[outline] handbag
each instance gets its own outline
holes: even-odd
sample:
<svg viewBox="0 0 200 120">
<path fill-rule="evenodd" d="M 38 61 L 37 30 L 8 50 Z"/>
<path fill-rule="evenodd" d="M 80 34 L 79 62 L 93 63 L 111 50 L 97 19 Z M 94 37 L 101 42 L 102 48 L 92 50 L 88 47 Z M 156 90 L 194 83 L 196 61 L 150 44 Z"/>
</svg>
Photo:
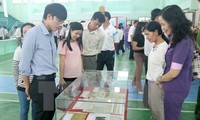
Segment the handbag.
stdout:
<svg viewBox="0 0 200 120">
<path fill-rule="evenodd" d="M 65 84 L 64 86 L 59 84 L 57 86 L 58 94 L 62 93 L 62 91 L 66 88 Z"/>
<path fill-rule="evenodd" d="M 73 81 L 66 81 L 66 84 L 64 85 L 57 84 L 59 85 L 57 85 L 58 95 L 61 93 L 62 93 L 62 91 L 66 89 Z"/>
<path fill-rule="evenodd" d="M 192 63 L 192 69 L 193 75 L 193 79 L 199 79 L 200 81 L 200 52 L 197 50 L 195 50 L 194 53 L 194 57 Z"/>
</svg>

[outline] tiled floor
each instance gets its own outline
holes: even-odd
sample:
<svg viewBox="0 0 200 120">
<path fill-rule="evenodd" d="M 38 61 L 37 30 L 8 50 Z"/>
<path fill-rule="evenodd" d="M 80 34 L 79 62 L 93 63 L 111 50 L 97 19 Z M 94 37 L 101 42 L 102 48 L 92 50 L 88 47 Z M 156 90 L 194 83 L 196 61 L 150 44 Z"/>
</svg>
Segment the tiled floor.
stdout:
<svg viewBox="0 0 200 120">
<path fill-rule="evenodd" d="M 16 89 L 14 83 L 12 75 L 12 67 L 11 69 L 12 64 L 12 60 L 10 58 L 10 60 L 2 62 L 0 62 L 0 120 L 9 120 L 18 119 L 19 117 L 19 105 L 18 98 L 16 93 Z M 134 67 L 134 61 L 132 61 L 128 60 L 128 55 L 127 53 L 125 54 L 121 54 L 117 56 L 116 55 L 115 68 L 113 69 L 120 71 L 127 71 L 129 72 L 129 76 L 128 85 L 129 93 L 128 100 L 129 98 L 128 109 L 128 120 L 149 120 L 150 116 L 149 110 L 148 109 L 143 107 L 142 100 L 142 95 L 137 93 L 134 86 L 132 88 L 131 81 L 133 77 Z M 181 118 L 183 120 L 194 120 L 194 110 L 197 93 L 197 89 L 200 83 L 200 81 L 194 80 L 191 85 L 191 89 L 189 94 L 185 101 L 184 105 L 183 106 Z M 144 80 L 144 72 L 143 75 L 142 79 Z M 142 81 L 142 84 L 144 84 L 144 81 Z"/>
<path fill-rule="evenodd" d="M 0 74 L 0 93 L 15 93 L 17 92 L 14 84 L 13 77 L 9 75 L 8 77 L 7 75 L 1 76 Z M 199 83 L 200 81 L 196 80 L 195 80 L 191 83 L 191 87 L 190 92 L 185 101 L 188 102 L 196 102 L 197 92 L 198 86 L 200 83 Z M 134 88 L 131 84 L 131 80 L 128 80 L 129 98 L 128 96 L 129 100 L 142 100 L 143 96 L 142 98 L 142 95 L 137 93 L 135 87 Z M 58 81 L 58 76 L 56 79 L 57 83 Z M 142 81 L 142 85 L 144 85 L 144 81 Z"/>
</svg>

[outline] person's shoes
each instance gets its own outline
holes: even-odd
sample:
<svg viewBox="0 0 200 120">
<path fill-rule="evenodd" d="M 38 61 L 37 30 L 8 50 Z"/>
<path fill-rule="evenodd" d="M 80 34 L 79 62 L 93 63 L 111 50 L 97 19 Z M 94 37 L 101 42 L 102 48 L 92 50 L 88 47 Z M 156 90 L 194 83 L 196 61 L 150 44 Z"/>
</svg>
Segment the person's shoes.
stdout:
<svg viewBox="0 0 200 120">
<path fill-rule="evenodd" d="M 143 91 L 141 87 L 137 87 L 136 89 L 138 93 L 139 94 L 143 94 Z"/>
<path fill-rule="evenodd" d="M 141 90 L 137 90 L 138 94 L 143 94 L 143 91 Z"/>
<path fill-rule="evenodd" d="M 143 94 L 143 91 L 139 91 L 138 94 Z"/>
</svg>

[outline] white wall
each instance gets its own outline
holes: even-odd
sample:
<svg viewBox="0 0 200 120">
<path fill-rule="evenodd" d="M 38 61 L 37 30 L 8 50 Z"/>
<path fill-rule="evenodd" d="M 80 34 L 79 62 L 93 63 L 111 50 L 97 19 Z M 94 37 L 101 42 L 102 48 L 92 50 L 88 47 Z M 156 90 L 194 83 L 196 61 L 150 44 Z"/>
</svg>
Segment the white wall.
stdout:
<svg viewBox="0 0 200 120">
<path fill-rule="evenodd" d="M 107 11 L 111 12 L 111 16 L 125 16 L 130 20 L 137 19 L 140 17 L 149 17 L 150 15 L 151 10 L 155 8 L 159 8 L 162 9 L 165 5 L 175 4 L 179 5 L 183 9 L 192 7 L 195 8 L 199 8 L 199 3 L 195 0 L 101 0 L 97 1 L 87 0 L 58 0 L 63 2 L 61 3 L 66 7 L 68 12 L 68 16 L 67 20 L 72 20 L 70 21 L 79 20 L 77 21 L 84 20 L 90 20 L 92 15 L 95 11 L 98 11 L 99 6 L 104 5 Z M 8 13 L 15 17 L 21 21 L 26 22 L 34 22 L 41 21 L 42 19 L 43 12 L 45 7 L 48 3 L 39 3 L 31 2 L 23 3 L 15 4 L 17 3 L 12 3 L 12 0 L 6 0 L 8 5 Z M 54 2 L 59 1 L 57 0 L 49 0 L 47 1 Z M 25 0 L 28 1 L 34 1 L 32 0 Z"/>
<path fill-rule="evenodd" d="M 199 7 L 199 2 L 196 0 L 165 0 L 166 2 L 165 1 L 166 5 L 174 4 L 178 5 L 183 9 L 190 9 L 188 10 L 198 9 Z"/>
<path fill-rule="evenodd" d="M 83 0 L 74 0 L 70 2 L 62 2 L 63 5 L 67 7 L 68 13 L 68 20 L 90 20 L 93 13 L 99 9 L 99 6 L 104 5 L 107 11 L 111 12 L 111 16 L 125 16 L 129 19 L 138 19 L 139 17 L 143 17 L 150 16 L 150 13 L 152 9 L 157 8 L 163 8 L 164 6 L 164 2 L 165 0 L 120 0 L 103 0 L 98 2 L 96 1 L 88 0 L 83 2 Z M 15 17 L 21 21 L 25 22 L 30 21 L 28 22 L 35 21 L 41 21 L 44 9 L 47 4 L 48 3 L 29 3 L 31 2 L 16 4 L 17 3 L 12 3 L 12 0 L 7 0 L 8 8 L 8 13 Z M 58 1 L 56 0 L 49 0 L 52 1 Z"/>
</svg>

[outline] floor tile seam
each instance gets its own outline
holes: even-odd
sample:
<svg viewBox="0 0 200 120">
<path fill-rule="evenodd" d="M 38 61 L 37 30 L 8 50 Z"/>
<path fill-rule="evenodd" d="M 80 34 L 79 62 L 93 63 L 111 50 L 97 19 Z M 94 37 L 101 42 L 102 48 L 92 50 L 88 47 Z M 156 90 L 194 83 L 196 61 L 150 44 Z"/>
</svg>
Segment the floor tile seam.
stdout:
<svg viewBox="0 0 200 120">
<path fill-rule="evenodd" d="M 5 64 L 6 62 L 10 62 L 12 59 L 8 60 L 5 61 L 1 62 L 0 63 L 1 64 Z"/>
<path fill-rule="evenodd" d="M 150 109 L 146 108 L 128 108 L 128 110 L 133 110 L 144 111 L 148 111 Z M 194 113 L 194 111 L 190 110 L 191 111 L 187 110 L 188 111 L 184 110 L 181 110 L 181 112 L 186 113 Z"/>
</svg>

